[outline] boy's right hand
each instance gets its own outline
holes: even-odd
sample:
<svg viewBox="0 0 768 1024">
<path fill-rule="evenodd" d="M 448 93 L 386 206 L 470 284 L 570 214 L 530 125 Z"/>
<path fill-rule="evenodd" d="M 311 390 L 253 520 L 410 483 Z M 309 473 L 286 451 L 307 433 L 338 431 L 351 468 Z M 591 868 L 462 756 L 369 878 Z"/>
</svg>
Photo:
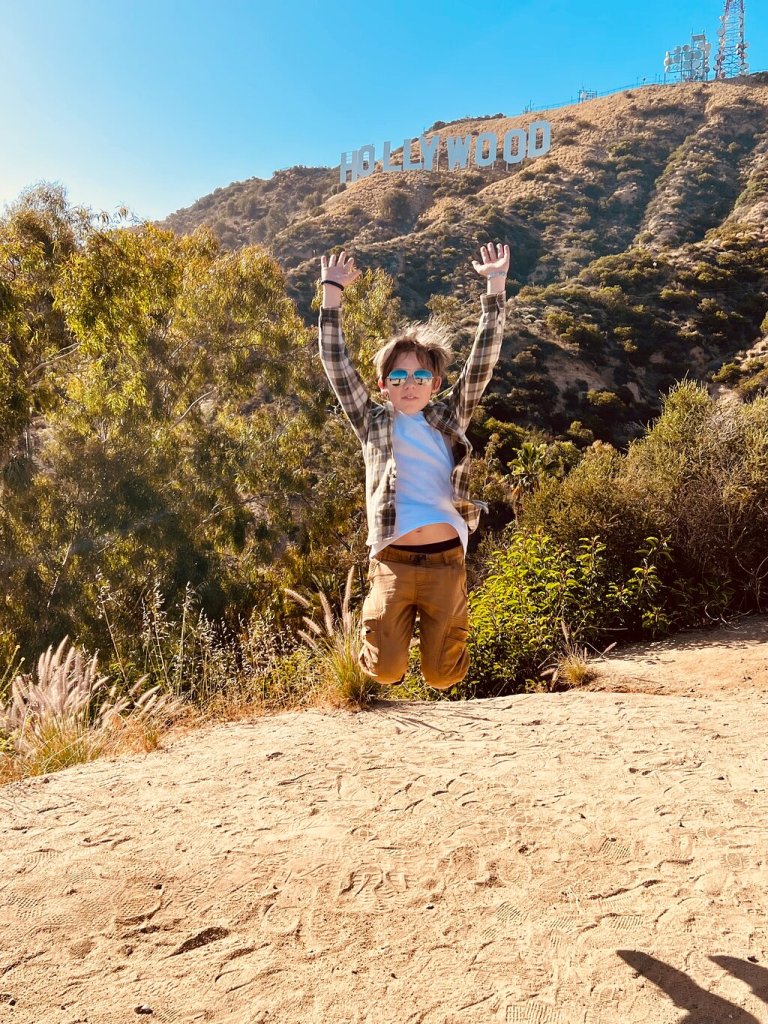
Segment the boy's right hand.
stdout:
<svg viewBox="0 0 768 1024">
<path fill-rule="evenodd" d="M 360 270 L 355 267 L 353 255 L 348 257 L 343 249 L 339 255 L 321 256 L 321 282 L 331 281 L 341 285 L 345 288 L 356 280 L 360 275 Z M 342 293 L 340 288 L 324 285 L 323 290 L 323 306 L 327 308 L 339 306 Z"/>
</svg>

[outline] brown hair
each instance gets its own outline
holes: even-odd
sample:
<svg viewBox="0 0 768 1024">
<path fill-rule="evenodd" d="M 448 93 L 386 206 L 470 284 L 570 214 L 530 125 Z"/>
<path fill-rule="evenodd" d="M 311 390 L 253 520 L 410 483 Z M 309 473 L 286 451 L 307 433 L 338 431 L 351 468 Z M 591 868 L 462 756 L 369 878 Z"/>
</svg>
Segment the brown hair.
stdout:
<svg viewBox="0 0 768 1024">
<path fill-rule="evenodd" d="M 425 324 L 415 321 L 404 325 L 403 329 L 380 348 L 375 355 L 373 362 L 378 377 L 384 380 L 396 364 L 398 356 L 409 353 L 415 353 L 421 365 L 432 371 L 433 375 L 443 377 L 452 360 L 451 331 L 447 324 L 432 317 Z"/>
</svg>

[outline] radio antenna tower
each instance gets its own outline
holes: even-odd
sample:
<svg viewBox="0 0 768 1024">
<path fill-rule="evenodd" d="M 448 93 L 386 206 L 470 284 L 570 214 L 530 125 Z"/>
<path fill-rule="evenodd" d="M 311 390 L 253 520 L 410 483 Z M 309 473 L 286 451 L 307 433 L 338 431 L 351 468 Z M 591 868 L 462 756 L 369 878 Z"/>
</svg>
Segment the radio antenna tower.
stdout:
<svg viewBox="0 0 768 1024">
<path fill-rule="evenodd" d="M 747 45 L 744 34 L 744 0 L 725 0 L 723 13 L 720 19 L 720 27 L 718 31 L 719 44 L 715 67 L 715 79 L 725 79 L 748 74 L 748 64 L 746 58 Z"/>
</svg>

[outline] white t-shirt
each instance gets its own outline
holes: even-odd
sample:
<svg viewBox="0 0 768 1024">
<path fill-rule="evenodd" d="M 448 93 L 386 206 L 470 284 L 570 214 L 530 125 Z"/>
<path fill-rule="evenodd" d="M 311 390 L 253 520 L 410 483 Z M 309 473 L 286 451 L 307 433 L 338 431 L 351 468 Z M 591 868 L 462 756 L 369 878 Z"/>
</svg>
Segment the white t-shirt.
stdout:
<svg viewBox="0 0 768 1024">
<path fill-rule="evenodd" d="M 392 439 L 396 470 L 395 493 L 396 523 L 394 535 L 371 549 L 372 558 L 386 546 L 412 530 L 429 524 L 448 523 L 456 528 L 466 553 L 469 533 L 467 523 L 452 503 L 451 473 L 454 463 L 447 439 L 426 421 L 422 411 L 411 415 L 394 409 Z"/>
</svg>

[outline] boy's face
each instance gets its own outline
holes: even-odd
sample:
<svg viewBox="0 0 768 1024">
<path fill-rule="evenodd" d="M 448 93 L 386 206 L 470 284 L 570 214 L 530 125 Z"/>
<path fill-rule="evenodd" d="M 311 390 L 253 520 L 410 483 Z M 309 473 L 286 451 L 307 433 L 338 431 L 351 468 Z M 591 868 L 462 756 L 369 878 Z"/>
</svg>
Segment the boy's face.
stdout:
<svg viewBox="0 0 768 1024">
<path fill-rule="evenodd" d="M 422 369 L 429 369 L 420 362 L 415 352 L 397 355 L 393 369 L 400 369 L 408 371 L 409 376 L 406 380 L 393 387 L 390 381 L 379 378 L 378 383 L 384 397 L 388 398 L 396 410 L 410 414 L 415 414 L 423 410 L 428 403 L 432 395 L 440 389 L 441 377 L 433 377 L 432 382 L 421 384 L 416 382 L 412 375 L 415 370 Z"/>
</svg>

